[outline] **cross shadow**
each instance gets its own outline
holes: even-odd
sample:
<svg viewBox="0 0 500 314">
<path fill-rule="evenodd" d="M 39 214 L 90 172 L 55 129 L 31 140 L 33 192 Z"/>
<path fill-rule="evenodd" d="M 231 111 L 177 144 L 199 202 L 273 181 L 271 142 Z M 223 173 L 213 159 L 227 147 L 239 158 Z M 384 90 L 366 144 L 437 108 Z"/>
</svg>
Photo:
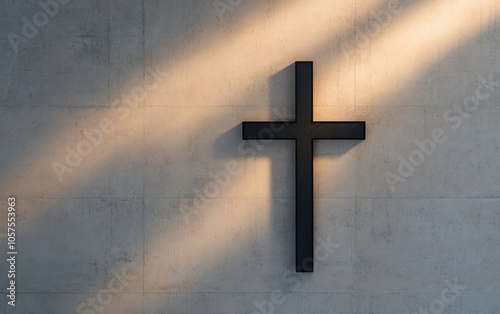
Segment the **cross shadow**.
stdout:
<svg viewBox="0 0 500 314">
<path fill-rule="evenodd" d="M 267 240 L 271 244 L 272 254 L 281 261 L 272 265 L 276 266 L 275 272 L 282 272 L 283 268 L 291 270 L 295 270 L 295 228 L 290 227 L 295 225 L 295 157 L 295 144 L 290 140 L 262 141 L 258 140 L 242 141 L 242 123 L 239 123 L 218 137 L 214 144 L 216 157 L 232 159 L 236 158 L 246 160 L 250 158 L 260 159 L 265 158 L 271 160 L 270 183 L 270 194 L 269 225 L 271 238 Z M 269 89 L 270 117 L 262 121 L 293 121 L 295 114 L 295 62 L 270 76 L 268 84 Z M 362 141 L 332 140 L 316 140 L 313 147 L 314 156 L 337 158 L 344 155 Z M 262 176 L 266 178 L 265 174 L 255 173 L 256 177 Z M 260 121 L 251 117 L 246 120 Z M 315 227 L 317 215 L 314 215 Z M 284 207 L 283 202 L 287 202 Z"/>
</svg>

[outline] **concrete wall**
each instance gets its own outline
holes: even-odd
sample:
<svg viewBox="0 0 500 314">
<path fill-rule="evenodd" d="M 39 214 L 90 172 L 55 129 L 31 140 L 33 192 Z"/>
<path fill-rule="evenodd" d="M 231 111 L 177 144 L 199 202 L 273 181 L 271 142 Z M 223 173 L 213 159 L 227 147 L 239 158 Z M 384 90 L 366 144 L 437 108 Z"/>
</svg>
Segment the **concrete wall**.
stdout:
<svg viewBox="0 0 500 314">
<path fill-rule="evenodd" d="M 5 253 L 1 253 L 2 296 L 0 303 L 2 313 L 400 313 L 500 313 L 500 136 L 500 60 L 500 6 L 496 0 L 400 0 L 307 1 L 303 0 L 259 1 L 62 0 L 43 9 L 39 2 L 6 0 L 0 4 L 1 37 L 0 80 L 0 222 L 0 252 L 7 252 L 7 197 L 16 196 L 17 229 L 16 307 L 8 306 L 5 289 L 8 269 Z M 314 114 L 317 121 L 359 120 L 367 123 L 367 140 L 360 142 L 319 142 L 315 148 L 315 232 L 318 251 L 314 274 L 294 274 L 294 144 L 282 141 L 241 147 L 241 121 L 293 118 L 295 60 L 314 60 Z"/>
</svg>

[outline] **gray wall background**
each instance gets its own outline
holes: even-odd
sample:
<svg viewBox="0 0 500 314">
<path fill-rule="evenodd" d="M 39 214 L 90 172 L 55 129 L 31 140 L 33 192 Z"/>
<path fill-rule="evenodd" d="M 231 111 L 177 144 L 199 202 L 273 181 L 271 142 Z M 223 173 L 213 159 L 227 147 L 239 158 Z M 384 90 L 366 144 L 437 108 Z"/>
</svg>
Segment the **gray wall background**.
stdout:
<svg viewBox="0 0 500 314">
<path fill-rule="evenodd" d="M 420 313 L 500 313 L 500 139 L 500 85 L 481 81 L 500 81 L 499 24 L 500 6 L 496 0 L 428 0 L 391 2 L 379 0 L 327 1 L 282 0 L 232 1 L 89 0 L 61 2 L 43 9 L 39 2 L 6 0 L 0 3 L 1 46 L 0 71 L 0 216 L 7 218 L 7 196 L 17 197 L 17 307 L 8 306 L 3 278 L 0 305 L 2 313 Z M 293 63 L 298 60 L 315 61 L 315 120 L 366 120 L 368 138 L 362 142 L 319 142 L 315 148 L 315 232 L 318 243 L 333 242 L 330 251 L 322 250 L 314 274 L 294 274 L 294 144 L 276 141 L 253 151 L 239 149 L 241 121 L 292 118 L 294 100 Z M 239 169 L 223 187 L 214 187 L 211 173 L 221 176 L 228 166 Z M 419 153 L 416 141 L 430 140 L 437 131 L 441 140 L 429 154 Z M 419 166 L 399 171 L 401 160 L 412 157 Z M 7 277 L 7 263 L 2 257 L 0 276 Z M 402 175 L 392 188 L 385 177 Z M 198 196 L 206 188 L 212 195 L 206 202 Z M 6 219 L 1 218 L 0 232 L 6 236 Z M 0 252 L 7 252 L 5 237 L 0 242 Z M 81 160 L 72 155 L 79 148 Z M 454 281 L 461 289 L 449 289 Z M 61 171 L 58 179 L 54 165 Z"/>
</svg>

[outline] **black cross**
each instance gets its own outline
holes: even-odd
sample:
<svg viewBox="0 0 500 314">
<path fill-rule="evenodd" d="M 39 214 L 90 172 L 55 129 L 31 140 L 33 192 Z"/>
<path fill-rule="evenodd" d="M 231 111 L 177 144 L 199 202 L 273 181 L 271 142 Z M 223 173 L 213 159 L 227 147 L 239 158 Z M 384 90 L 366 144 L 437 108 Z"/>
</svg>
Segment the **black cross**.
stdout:
<svg viewBox="0 0 500 314">
<path fill-rule="evenodd" d="M 313 263 L 314 259 L 313 252 L 313 146 L 314 140 L 365 140 L 365 122 L 313 122 L 313 62 L 295 62 L 295 91 L 296 97 L 295 104 L 296 116 L 294 121 L 260 122 L 243 122 L 243 140 L 262 139 L 295 140 L 296 168 L 296 272 L 313 272 Z"/>
</svg>

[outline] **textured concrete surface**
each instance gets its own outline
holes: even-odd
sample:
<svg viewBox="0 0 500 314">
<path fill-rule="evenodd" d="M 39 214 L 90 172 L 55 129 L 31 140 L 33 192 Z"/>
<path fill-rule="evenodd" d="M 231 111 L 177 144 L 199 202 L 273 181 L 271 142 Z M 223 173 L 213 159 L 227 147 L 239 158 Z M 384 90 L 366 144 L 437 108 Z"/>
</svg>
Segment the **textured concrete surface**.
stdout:
<svg viewBox="0 0 500 314">
<path fill-rule="evenodd" d="M 496 0 L 351 0 L 161 1 L 93 0 L 49 2 L 4 0 L 0 5 L 1 45 L 0 70 L 0 234 L 6 234 L 7 197 L 17 197 L 17 307 L 6 304 L 6 238 L 0 238 L 1 313 L 288 313 L 383 314 L 419 313 L 500 314 L 500 136 L 500 104 L 500 6 Z M 292 118 L 294 100 L 293 63 L 298 60 L 314 60 L 314 113 L 316 121 L 366 120 L 368 138 L 362 142 L 319 142 L 315 148 L 315 233 L 321 254 L 313 274 L 294 274 L 294 164 L 293 143 L 241 143 L 241 121 Z M 425 153 L 415 142 L 432 139 L 436 128 L 447 138 Z M 400 165 L 411 158 L 422 158 L 409 170 Z M 328 251 L 321 243 L 334 242 Z"/>
</svg>

